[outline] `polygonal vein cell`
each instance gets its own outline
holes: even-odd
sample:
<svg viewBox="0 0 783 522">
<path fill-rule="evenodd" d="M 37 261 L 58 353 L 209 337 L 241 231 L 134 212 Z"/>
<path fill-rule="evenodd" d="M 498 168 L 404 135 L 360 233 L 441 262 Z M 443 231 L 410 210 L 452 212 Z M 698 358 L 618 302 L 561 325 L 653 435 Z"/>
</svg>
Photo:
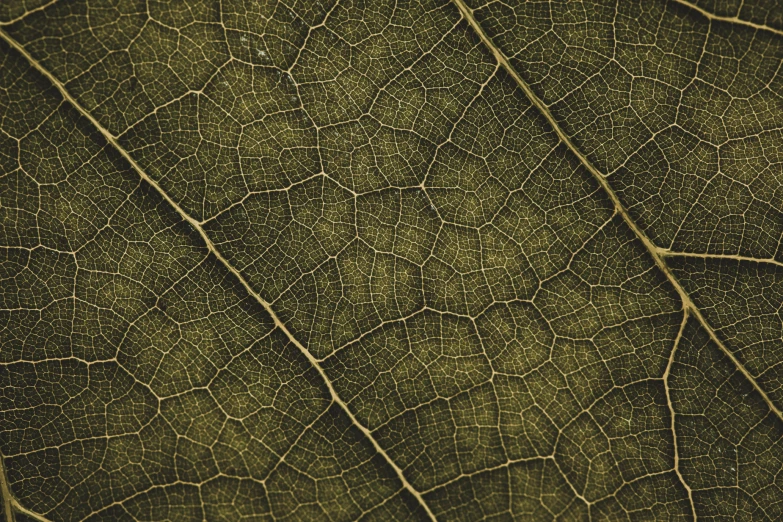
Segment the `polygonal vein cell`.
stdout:
<svg viewBox="0 0 783 522">
<path fill-rule="evenodd" d="M 16 54 L 4 51 L 0 95 L 2 153 L 2 272 L 0 404 L 8 483 L 20 503 L 53 519 L 401 519 L 427 517 L 413 490 L 439 520 L 779 517 L 780 423 L 693 314 L 683 323 L 682 302 L 637 233 L 648 237 L 714 333 L 774 401 L 778 390 L 776 272 L 745 260 L 778 258 L 779 47 L 773 32 L 707 19 L 678 3 L 469 3 L 476 21 L 550 113 L 548 121 L 450 2 L 128 2 L 113 6 L 58 1 L 6 27 L 8 32 L 120 146 L 167 198 L 140 179 L 98 133 Z M 705 10 L 775 28 L 762 0 L 732 6 L 699 4 Z M 744 259 L 667 255 L 676 251 Z M 252 295 L 275 308 L 276 320 Z M 595 177 L 583 159 L 609 177 Z"/>
</svg>

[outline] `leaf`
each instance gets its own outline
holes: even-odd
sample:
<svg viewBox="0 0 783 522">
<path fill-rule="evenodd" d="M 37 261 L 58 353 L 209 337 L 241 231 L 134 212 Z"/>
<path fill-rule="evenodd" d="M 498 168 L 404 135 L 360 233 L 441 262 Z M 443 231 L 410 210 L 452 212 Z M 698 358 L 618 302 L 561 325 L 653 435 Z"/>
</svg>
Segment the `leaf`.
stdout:
<svg viewBox="0 0 783 522">
<path fill-rule="evenodd" d="M 775 1 L 515 1 L 151 1 L 95 2 L 27 0 L 0 8 L 0 435 L 2 516 L 17 520 L 406 520 L 508 520 L 775 520 L 783 518 L 783 251 L 783 21 Z"/>
</svg>

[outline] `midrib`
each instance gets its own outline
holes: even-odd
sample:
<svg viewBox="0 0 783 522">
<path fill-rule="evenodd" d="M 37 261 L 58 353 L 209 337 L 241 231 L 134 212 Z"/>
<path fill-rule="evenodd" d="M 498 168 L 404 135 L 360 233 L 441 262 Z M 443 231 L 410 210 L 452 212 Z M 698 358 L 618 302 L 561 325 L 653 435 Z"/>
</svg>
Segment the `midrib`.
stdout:
<svg viewBox="0 0 783 522">
<path fill-rule="evenodd" d="M 208 249 L 238 280 L 245 289 L 266 311 L 272 318 L 275 324 L 302 353 L 319 373 L 330 393 L 332 400 L 342 408 L 351 421 L 373 445 L 375 449 L 396 473 L 404 488 L 416 498 L 431 520 L 437 520 L 419 491 L 410 484 L 399 467 L 379 444 L 367 427 L 360 423 L 336 391 L 332 383 L 321 366 L 315 358 L 294 336 L 273 310 L 270 304 L 255 291 L 244 277 L 222 254 L 207 235 L 200 222 L 189 215 L 165 192 L 155 180 L 150 177 L 107 129 L 69 93 L 63 84 L 40 63 L 27 52 L 25 48 L 2 29 L 0 29 L 0 37 L 20 54 L 60 92 L 61 96 L 89 121 L 132 167 L 142 179 L 146 182 L 188 223 L 198 232 Z M 11 497 L 14 507 L 21 510 L 17 500 Z M 0 484 L 7 484 L 7 478 L 3 472 Z M 38 514 L 39 520 L 46 520 Z"/>
<path fill-rule="evenodd" d="M 616 211 L 643 245 L 658 267 L 674 288 L 682 301 L 684 309 L 698 320 L 711 339 L 732 362 L 740 373 L 749 381 L 770 409 L 779 419 L 783 420 L 783 412 L 774 403 L 736 356 L 727 348 L 677 279 L 664 259 L 663 250 L 657 247 L 634 221 L 606 178 L 575 145 L 556 120 L 549 109 L 515 69 L 505 55 L 492 41 L 474 17 L 473 12 L 462 0 L 452 0 L 464 18 L 498 62 L 514 80 L 530 101 L 546 119 L 559 138 L 577 158 L 599 184 L 612 202 Z"/>
</svg>

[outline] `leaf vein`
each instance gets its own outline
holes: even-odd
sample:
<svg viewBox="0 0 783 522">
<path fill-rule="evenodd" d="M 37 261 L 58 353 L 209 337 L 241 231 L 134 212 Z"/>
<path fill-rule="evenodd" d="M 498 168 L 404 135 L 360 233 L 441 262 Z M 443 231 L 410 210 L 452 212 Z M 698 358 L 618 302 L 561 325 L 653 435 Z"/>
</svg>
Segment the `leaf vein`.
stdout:
<svg viewBox="0 0 783 522">
<path fill-rule="evenodd" d="M 459 10 L 462 16 L 472 28 L 495 58 L 514 80 L 530 101 L 544 116 L 559 138 L 578 159 L 600 185 L 613 204 L 616 210 L 646 249 L 655 263 L 679 295 L 685 309 L 697 319 L 710 338 L 731 361 L 760 395 L 769 408 L 779 419 L 783 421 L 783 411 L 775 405 L 764 390 L 736 356 L 722 341 L 668 266 L 662 254 L 662 250 L 654 244 L 640 227 L 634 221 L 607 179 L 577 147 L 561 127 L 545 103 L 537 96 L 504 54 L 492 41 L 473 15 L 473 10 L 467 6 L 464 0 L 452 0 Z"/>
<path fill-rule="evenodd" d="M 320 375 L 329 391 L 332 400 L 342 408 L 351 421 L 364 435 L 395 472 L 402 484 L 417 500 L 432 521 L 436 519 L 420 493 L 409 483 L 400 467 L 395 463 L 369 431 L 353 414 L 346 403 L 338 395 L 331 381 L 316 359 L 294 336 L 273 310 L 270 304 L 254 290 L 244 277 L 219 251 L 201 226 L 200 222 L 185 212 L 158 184 L 154 179 L 150 178 L 142 168 L 118 142 L 115 136 L 108 131 L 102 124 L 73 97 L 56 77 L 26 51 L 24 47 L 0 28 L 0 37 L 20 54 L 40 73 L 45 76 L 67 101 L 83 116 L 88 120 L 131 166 L 143 180 L 147 182 L 201 237 L 209 250 L 238 280 L 245 289 L 269 314 L 274 323 L 303 354 Z M 18 510 L 26 512 L 12 496 L 10 501 Z M 7 481 L 3 472 L 2 485 L 7 489 Z"/>
<path fill-rule="evenodd" d="M 731 17 L 718 15 L 710 12 L 700 7 L 685 0 L 673 0 L 677 3 L 697 12 L 709 20 L 729 23 L 746 26 L 758 30 L 766 31 L 783 37 L 783 30 L 778 29 L 762 24 L 755 23 L 747 20 L 740 19 L 739 16 L 735 16 Z"/>
</svg>

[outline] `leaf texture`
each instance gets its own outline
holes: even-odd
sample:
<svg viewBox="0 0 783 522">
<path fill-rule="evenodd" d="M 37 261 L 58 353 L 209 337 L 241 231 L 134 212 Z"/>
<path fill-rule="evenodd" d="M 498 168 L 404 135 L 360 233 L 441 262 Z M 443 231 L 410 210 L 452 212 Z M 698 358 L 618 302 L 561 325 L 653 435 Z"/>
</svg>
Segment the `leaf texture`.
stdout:
<svg viewBox="0 0 783 522">
<path fill-rule="evenodd" d="M 783 103 L 783 20 L 775 0 L 450 1 L 30 0 L 0 4 L 0 492 L 5 522 L 33 520 L 778 520 L 783 518 Z"/>
</svg>

